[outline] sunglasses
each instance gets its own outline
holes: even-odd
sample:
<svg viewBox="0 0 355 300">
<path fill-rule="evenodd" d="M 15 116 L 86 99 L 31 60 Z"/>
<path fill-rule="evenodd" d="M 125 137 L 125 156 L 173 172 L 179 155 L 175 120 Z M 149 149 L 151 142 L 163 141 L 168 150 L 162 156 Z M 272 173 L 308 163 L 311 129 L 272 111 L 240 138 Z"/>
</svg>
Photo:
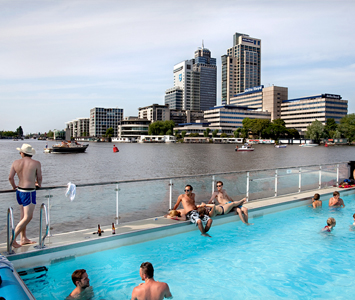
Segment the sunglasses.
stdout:
<svg viewBox="0 0 355 300">
<path fill-rule="evenodd" d="M 224 185 L 217 185 L 217 187 L 222 187 Z"/>
<path fill-rule="evenodd" d="M 190 189 L 186 189 L 183 191 L 188 192 L 190 191 Z"/>
</svg>

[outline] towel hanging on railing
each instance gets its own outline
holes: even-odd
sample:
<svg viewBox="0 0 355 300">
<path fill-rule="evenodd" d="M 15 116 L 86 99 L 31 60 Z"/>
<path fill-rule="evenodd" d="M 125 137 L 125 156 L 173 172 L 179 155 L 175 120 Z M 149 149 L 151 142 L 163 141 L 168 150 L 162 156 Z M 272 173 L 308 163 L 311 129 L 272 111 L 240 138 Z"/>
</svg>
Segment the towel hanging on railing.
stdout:
<svg viewBox="0 0 355 300">
<path fill-rule="evenodd" d="M 69 198 L 72 202 L 75 198 L 76 192 L 76 185 L 70 182 L 66 185 L 68 186 L 65 196 L 66 194 L 66 197 L 70 197 Z"/>
</svg>

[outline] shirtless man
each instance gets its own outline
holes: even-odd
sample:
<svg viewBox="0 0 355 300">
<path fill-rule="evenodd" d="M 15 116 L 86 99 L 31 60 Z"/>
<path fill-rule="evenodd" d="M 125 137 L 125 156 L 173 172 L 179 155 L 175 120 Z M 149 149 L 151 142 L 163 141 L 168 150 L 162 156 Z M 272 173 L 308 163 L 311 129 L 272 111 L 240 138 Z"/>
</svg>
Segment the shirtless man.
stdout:
<svg viewBox="0 0 355 300">
<path fill-rule="evenodd" d="M 338 191 L 334 191 L 336 192 L 333 192 L 333 196 L 334 197 L 330 198 L 329 203 L 329 207 L 345 207 L 345 205 L 343 201 L 340 197 L 340 195 Z"/>
<path fill-rule="evenodd" d="M 72 275 L 72 280 L 74 284 L 76 287 L 71 293 L 68 298 L 75 298 L 80 294 L 87 288 L 90 287 L 90 281 L 87 274 L 85 269 L 80 269 L 75 271 L 74 271 Z"/>
<path fill-rule="evenodd" d="M 181 202 L 186 213 L 186 218 L 190 220 L 191 223 L 196 224 L 201 232 L 202 235 L 208 237 L 212 237 L 206 232 L 208 232 L 212 224 L 212 219 L 210 219 L 208 215 L 204 215 L 202 219 L 201 219 L 199 214 L 197 210 L 197 207 L 195 203 L 195 193 L 191 193 L 193 189 L 191 185 L 186 185 L 185 190 L 185 194 L 181 194 L 178 198 L 173 210 L 176 210 Z M 205 227 L 202 225 L 206 224 Z"/>
<path fill-rule="evenodd" d="M 240 201 L 234 201 L 227 193 L 223 188 L 223 182 L 221 181 L 217 181 L 217 191 L 212 194 L 211 198 L 208 203 L 211 204 L 214 199 L 217 199 L 220 205 L 220 206 L 225 207 L 230 210 L 234 207 L 236 207 L 236 214 L 238 214 L 242 222 L 246 224 L 247 225 L 252 225 L 252 223 L 248 223 L 248 210 L 247 208 L 242 206 L 246 201 L 246 197 Z"/>
<path fill-rule="evenodd" d="M 140 269 L 140 274 L 141 278 L 144 282 L 139 285 L 133 289 L 131 300 L 161 300 L 165 298 L 171 299 L 172 295 L 170 291 L 167 283 L 155 281 L 153 277 L 154 277 L 154 268 L 150 262 L 146 262 L 141 264 Z"/>
<path fill-rule="evenodd" d="M 36 186 L 41 187 L 42 180 L 41 163 L 31 158 L 35 154 L 35 150 L 28 144 L 23 144 L 21 148 L 17 148 L 20 152 L 22 158 L 13 162 L 9 176 L 9 180 L 13 189 L 16 189 L 16 196 L 21 212 L 21 219 L 15 229 L 15 238 L 12 246 L 15 248 L 21 247 L 22 245 L 36 243 L 28 239 L 26 235 L 26 226 L 31 221 L 36 203 Z M 17 187 L 14 178 L 16 173 L 20 181 Z M 16 238 L 21 233 L 21 239 L 20 244 L 16 242 Z"/>
<path fill-rule="evenodd" d="M 321 207 L 322 205 L 322 201 L 320 200 L 320 196 L 317 192 L 312 199 L 312 204 L 313 208 Z"/>
</svg>

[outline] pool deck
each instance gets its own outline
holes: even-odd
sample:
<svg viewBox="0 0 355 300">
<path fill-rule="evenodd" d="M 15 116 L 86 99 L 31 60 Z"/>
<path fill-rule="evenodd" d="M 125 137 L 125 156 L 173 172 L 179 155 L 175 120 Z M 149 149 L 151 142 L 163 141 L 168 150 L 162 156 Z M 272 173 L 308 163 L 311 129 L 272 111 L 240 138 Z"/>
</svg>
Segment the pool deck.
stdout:
<svg viewBox="0 0 355 300">
<path fill-rule="evenodd" d="M 42 263 L 45 265 L 61 258 L 82 255 L 98 251 L 146 241 L 184 232 L 194 231 L 198 234 L 198 229 L 188 221 L 176 221 L 162 217 L 147 219 L 116 225 L 116 235 L 111 235 L 111 226 L 102 226 L 103 233 L 101 237 L 94 233 L 98 229 L 92 228 L 65 233 L 57 234 L 46 238 L 45 243 L 45 248 L 41 249 L 34 248 L 39 243 L 23 246 L 14 250 L 15 254 L 7 255 L 7 243 L 0 244 L 0 253 L 6 256 L 13 263 L 16 268 L 23 268 Z M 328 201 L 335 189 L 345 196 L 349 190 L 351 194 L 354 188 L 343 189 L 343 188 L 330 187 L 288 195 L 251 201 L 244 205 L 249 211 L 250 220 L 266 214 L 294 207 L 301 206 L 311 203 L 311 199 L 315 193 L 319 193 L 323 202 L 323 206 L 328 206 Z M 218 225 L 230 222 L 241 222 L 239 217 L 233 212 L 226 215 L 214 217 L 212 227 Z M 35 259 L 45 254 L 51 254 L 42 262 Z M 31 264 L 20 262 L 31 257 Z M 32 236 L 32 240 L 38 241 L 38 237 L 34 239 Z M 85 246 L 88 250 L 83 250 Z M 52 255 L 57 252 L 57 256 Z M 78 251 L 73 249 L 82 249 Z"/>
</svg>

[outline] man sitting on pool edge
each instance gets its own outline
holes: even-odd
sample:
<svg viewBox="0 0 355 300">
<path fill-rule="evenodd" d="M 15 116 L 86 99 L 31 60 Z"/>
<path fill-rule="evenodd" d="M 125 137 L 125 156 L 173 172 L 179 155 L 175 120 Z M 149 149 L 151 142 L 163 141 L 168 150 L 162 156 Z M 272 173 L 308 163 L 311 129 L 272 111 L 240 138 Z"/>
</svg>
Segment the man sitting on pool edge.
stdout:
<svg viewBox="0 0 355 300">
<path fill-rule="evenodd" d="M 247 225 L 253 225 L 253 223 L 248 223 L 248 209 L 238 202 L 233 200 L 227 193 L 223 188 L 223 182 L 221 181 L 217 181 L 217 187 L 218 191 L 214 192 L 211 197 L 211 198 L 208 203 L 211 204 L 214 199 L 217 199 L 220 205 L 224 206 L 223 205 L 231 203 L 235 203 L 236 205 L 236 214 L 238 214 L 241 220 L 241 221 Z M 245 204 L 246 200 L 243 199 Z M 244 218 L 243 216 L 244 213 Z"/>
<path fill-rule="evenodd" d="M 173 210 L 176 210 L 181 202 L 186 213 L 186 218 L 190 220 L 191 223 L 196 224 L 201 232 L 202 235 L 208 237 L 212 237 L 206 232 L 208 232 L 212 224 L 212 220 L 208 215 L 204 215 L 202 219 L 201 219 L 199 214 L 197 210 L 197 207 L 195 203 L 195 193 L 192 193 L 193 187 L 190 185 L 186 185 L 185 188 L 185 194 L 181 194 L 178 198 Z M 204 228 L 204 224 L 206 224 L 205 226 Z"/>
<path fill-rule="evenodd" d="M 74 271 L 72 275 L 72 280 L 74 284 L 76 287 L 71 293 L 68 297 L 68 299 L 76 298 L 80 294 L 87 288 L 90 287 L 90 281 L 87 274 L 85 269 L 79 269 L 75 271 Z"/>
</svg>

